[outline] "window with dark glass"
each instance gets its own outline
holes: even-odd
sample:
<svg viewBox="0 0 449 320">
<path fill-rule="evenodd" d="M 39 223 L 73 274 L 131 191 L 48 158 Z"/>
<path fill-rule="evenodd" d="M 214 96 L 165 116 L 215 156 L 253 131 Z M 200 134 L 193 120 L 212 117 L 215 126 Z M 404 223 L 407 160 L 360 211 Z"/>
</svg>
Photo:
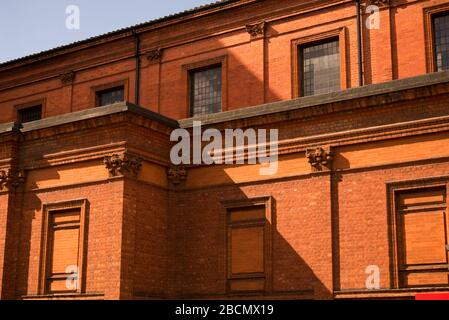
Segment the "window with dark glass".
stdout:
<svg viewBox="0 0 449 320">
<path fill-rule="evenodd" d="M 120 87 L 116 87 L 104 90 L 98 91 L 96 95 L 97 95 L 97 106 L 104 106 L 124 101 L 124 86 L 118 86 Z"/>
<path fill-rule="evenodd" d="M 222 105 L 222 69 L 221 64 L 217 66 L 211 67 L 204 69 L 192 71 L 190 73 L 190 102 L 191 116 L 205 115 L 220 112 Z"/>
<path fill-rule="evenodd" d="M 438 15 L 433 18 L 434 41 L 435 63 L 436 67 L 436 71 L 441 71 L 449 69 L 449 13 L 444 15 Z"/>
<path fill-rule="evenodd" d="M 307 96 L 319 94 L 323 94 L 333 92 L 340 90 L 340 66 L 339 39 L 334 39 L 329 41 L 316 43 L 308 45 L 301 46 L 299 51 L 301 64 L 300 67 L 302 96 Z"/>
<path fill-rule="evenodd" d="M 35 106 L 26 108 L 18 110 L 18 119 L 20 123 L 25 123 L 34 121 L 39 120 L 42 118 L 42 105 L 37 105 Z"/>
</svg>

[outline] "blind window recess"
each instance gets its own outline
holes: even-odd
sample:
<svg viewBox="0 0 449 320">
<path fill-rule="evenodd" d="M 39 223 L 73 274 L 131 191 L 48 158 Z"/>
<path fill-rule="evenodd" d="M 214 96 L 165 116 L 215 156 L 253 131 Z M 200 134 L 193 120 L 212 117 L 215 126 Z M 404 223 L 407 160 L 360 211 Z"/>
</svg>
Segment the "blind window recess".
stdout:
<svg viewBox="0 0 449 320">
<path fill-rule="evenodd" d="M 49 293 L 63 293 L 76 292 L 79 288 L 79 275 L 80 231 L 80 210 L 70 210 L 50 213 L 49 230 L 47 249 L 48 254 L 47 259 L 46 290 Z"/>
</svg>

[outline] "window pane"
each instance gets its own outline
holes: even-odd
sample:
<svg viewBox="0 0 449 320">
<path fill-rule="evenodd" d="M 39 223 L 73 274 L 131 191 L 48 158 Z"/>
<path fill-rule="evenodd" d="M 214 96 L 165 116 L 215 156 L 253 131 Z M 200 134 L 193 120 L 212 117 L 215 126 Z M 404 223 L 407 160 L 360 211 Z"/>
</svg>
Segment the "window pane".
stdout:
<svg viewBox="0 0 449 320">
<path fill-rule="evenodd" d="M 302 62 L 302 68 L 301 72 L 302 80 L 302 92 L 303 96 L 328 93 L 340 90 L 340 68 L 339 61 L 340 57 L 339 52 L 339 40 L 331 40 L 333 41 L 324 42 L 302 47 L 300 51 Z"/>
<path fill-rule="evenodd" d="M 97 93 L 98 106 L 104 106 L 124 101 L 124 87 L 123 86 L 105 90 L 101 91 Z"/>
<path fill-rule="evenodd" d="M 435 55 L 437 71 L 449 70 L 449 15 L 445 15 L 443 16 L 438 16 L 433 19 L 434 26 L 433 31 L 434 29 L 435 49 Z"/>
<path fill-rule="evenodd" d="M 216 113 L 221 111 L 222 95 L 222 73 L 221 66 L 218 66 L 204 70 L 191 72 L 190 76 L 191 78 L 191 86 L 190 90 L 191 100 L 191 115 L 195 116 Z"/>
<path fill-rule="evenodd" d="M 39 106 L 35 106 L 23 109 L 18 111 L 19 113 L 19 120 L 21 123 L 25 123 L 33 121 L 40 120 L 42 116 L 42 105 L 37 105 Z"/>
</svg>

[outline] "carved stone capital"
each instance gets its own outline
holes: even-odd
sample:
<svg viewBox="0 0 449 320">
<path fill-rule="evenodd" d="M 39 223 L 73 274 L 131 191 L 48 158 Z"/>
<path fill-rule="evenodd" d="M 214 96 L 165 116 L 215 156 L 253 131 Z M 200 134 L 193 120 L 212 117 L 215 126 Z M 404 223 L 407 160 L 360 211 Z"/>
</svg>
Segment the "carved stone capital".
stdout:
<svg viewBox="0 0 449 320">
<path fill-rule="evenodd" d="M 306 151 L 306 156 L 313 169 L 315 172 L 324 171 L 326 167 L 329 171 L 331 168 L 332 162 L 334 157 L 332 152 L 329 147 L 324 148 L 322 147 L 316 147 L 318 148 L 308 149 Z"/>
<path fill-rule="evenodd" d="M 123 176 L 136 178 L 142 166 L 142 162 L 140 158 L 136 156 L 130 155 L 126 153 L 120 154 L 114 154 L 111 156 L 106 156 L 104 159 L 104 163 L 109 172 L 109 177 L 118 177 Z"/>
<path fill-rule="evenodd" d="M 179 185 L 181 182 L 186 180 L 187 176 L 187 170 L 185 167 L 181 166 L 173 166 L 167 170 L 167 177 L 170 182 L 174 185 Z"/>
<path fill-rule="evenodd" d="M 370 0 L 369 2 L 368 0 L 368 5 L 375 5 L 379 7 L 386 7 L 390 5 L 390 0 Z"/>
<path fill-rule="evenodd" d="M 148 52 L 147 52 L 146 56 L 150 63 L 159 63 L 162 59 L 163 54 L 163 50 L 160 48 L 156 48 L 158 49 L 154 49 Z"/>
<path fill-rule="evenodd" d="M 75 73 L 74 71 L 70 71 L 70 72 L 60 75 L 60 79 L 62 84 L 64 85 L 68 85 L 72 84 L 75 78 Z"/>
<path fill-rule="evenodd" d="M 0 170 L 0 191 L 12 191 L 18 188 L 21 184 L 25 182 L 26 176 L 25 171 L 16 169 L 16 170 L 9 168 L 11 169 Z"/>
<path fill-rule="evenodd" d="M 265 26 L 266 26 L 265 22 L 260 22 L 258 23 L 246 25 L 246 30 L 250 35 L 252 39 L 254 39 L 264 37 L 265 33 Z"/>
</svg>

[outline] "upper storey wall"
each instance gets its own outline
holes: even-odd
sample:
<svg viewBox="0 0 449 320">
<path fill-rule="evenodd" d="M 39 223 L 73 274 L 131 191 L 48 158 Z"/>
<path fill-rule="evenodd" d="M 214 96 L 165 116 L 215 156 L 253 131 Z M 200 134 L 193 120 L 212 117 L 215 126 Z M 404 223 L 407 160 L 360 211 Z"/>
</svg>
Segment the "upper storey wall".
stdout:
<svg viewBox="0 0 449 320">
<path fill-rule="evenodd" d="M 138 29 L 141 44 L 140 53 L 140 100 L 136 102 L 135 73 L 135 39 L 131 31 L 115 34 L 94 40 L 95 45 L 81 44 L 75 49 L 64 49 L 67 53 L 29 63 L 0 65 L 0 123 L 17 120 L 17 109 L 39 102 L 43 104 L 43 118 L 95 107 L 95 91 L 119 84 L 124 85 L 124 99 L 175 119 L 189 118 L 189 70 L 217 63 L 222 63 L 222 110 L 226 111 L 266 103 L 290 99 L 298 96 L 298 71 L 297 46 L 330 37 L 340 37 L 340 77 L 342 90 L 358 86 L 357 31 L 354 1 L 306 1 L 278 0 L 252 1 L 242 1 L 243 5 L 225 10 L 212 9 L 210 14 L 197 13 L 173 19 L 174 24 L 168 21 Z M 414 76 L 433 71 L 429 61 L 428 44 L 428 12 L 449 5 L 447 0 L 420 1 L 390 0 L 390 6 L 380 6 L 380 29 L 363 28 L 364 76 L 366 84 L 377 83 Z M 265 20 L 265 35 L 251 36 L 246 29 L 246 25 Z M 61 76 L 72 71 L 76 72 L 73 81 L 62 81 Z M 151 53 L 155 49 L 162 49 L 162 56 L 156 59 Z M 365 13 L 363 22 L 369 17 Z"/>
</svg>

